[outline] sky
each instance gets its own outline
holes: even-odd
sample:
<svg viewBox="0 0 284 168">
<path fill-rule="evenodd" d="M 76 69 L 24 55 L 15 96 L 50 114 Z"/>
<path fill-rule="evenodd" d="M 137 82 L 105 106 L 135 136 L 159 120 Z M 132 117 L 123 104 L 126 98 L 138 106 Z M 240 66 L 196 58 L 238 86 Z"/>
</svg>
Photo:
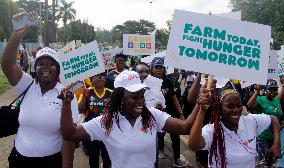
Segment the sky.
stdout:
<svg viewBox="0 0 284 168">
<path fill-rule="evenodd" d="M 175 9 L 177 9 L 195 12 L 202 13 L 209 13 L 209 11 L 214 14 L 230 12 L 229 4 L 229 0 L 73 0 L 75 2 L 73 7 L 77 10 L 76 19 L 87 19 L 89 23 L 95 26 L 95 28 L 99 28 L 98 27 L 109 30 L 115 26 L 119 24 L 123 24 L 126 20 L 136 20 L 145 19 L 151 21 L 155 23 L 157 28 L 167 28 L 166 21 L 171 20 Z M 68 2 L 73 1 L 71 0 L 65 0 Z M 151 6 L 150 1 L 153 1 Z"/>
</svg>

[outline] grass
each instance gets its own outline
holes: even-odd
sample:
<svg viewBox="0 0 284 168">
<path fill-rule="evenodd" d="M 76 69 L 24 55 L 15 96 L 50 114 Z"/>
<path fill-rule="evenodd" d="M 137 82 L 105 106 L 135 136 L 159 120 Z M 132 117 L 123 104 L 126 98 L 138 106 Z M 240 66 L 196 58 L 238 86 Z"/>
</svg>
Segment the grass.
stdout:
<svg viewBox="0 0 284 168">
<path fill-rule="evenodd" d="M 1 67 L 0 70 L 0 95 L 4 93 L 6 91 L 11 88 L 11 87 L 6 77 L 3 73 Z"/>
</svg>

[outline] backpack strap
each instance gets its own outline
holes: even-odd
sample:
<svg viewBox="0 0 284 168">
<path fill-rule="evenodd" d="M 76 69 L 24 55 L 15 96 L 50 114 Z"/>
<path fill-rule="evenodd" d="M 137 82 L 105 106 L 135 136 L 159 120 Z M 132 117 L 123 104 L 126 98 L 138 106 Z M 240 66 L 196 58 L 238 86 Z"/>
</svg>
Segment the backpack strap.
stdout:
<svg viewBox="0 0 284 168">
<path fill-rule="evenodd" d="M 22 97 L 18 106 L 20 106 L 22 102 L 22 101 L 25 96 L 27 92 L 33 83 L 34 81 L 34 79 L 24 92 L 19 95 L 16 99 L 11 102 L 9 106 L 12 106 L 13 102 L 14 104 L 22 95 Z"/>
</svg>

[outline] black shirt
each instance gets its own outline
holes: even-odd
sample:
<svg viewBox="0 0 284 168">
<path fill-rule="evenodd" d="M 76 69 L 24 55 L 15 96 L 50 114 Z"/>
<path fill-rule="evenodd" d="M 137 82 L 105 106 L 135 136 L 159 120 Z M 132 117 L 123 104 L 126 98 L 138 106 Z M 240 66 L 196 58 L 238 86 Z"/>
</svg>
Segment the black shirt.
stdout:
<svg viewBox="0 0 284 168">
<path fill-rule="evenodd" d="M 162 83 L 162 87 L 161 87 L 163 95 L 164 95 L 166 103 L 166 112 L 172 116 L 173 117 L 178 118 L 180 117 L 179 113 L 176 109 L 175 105 L 174 105 L 172 97 L 175 96 L 176 96 L 176 91 L 175 93 L 174 84 L 173 86 L 172 81 L 167 78 L 165 78 Z"/>
<path fill-rule="evenodd" d="M 105 87 L 110 89 L 113 90 L 114 88 L 114 83 L 115 79 L 119 74 L 120 73 L 116 70 L 112 70 L 114 71 L 109 72 L 105 80 Z"/>
</svg>

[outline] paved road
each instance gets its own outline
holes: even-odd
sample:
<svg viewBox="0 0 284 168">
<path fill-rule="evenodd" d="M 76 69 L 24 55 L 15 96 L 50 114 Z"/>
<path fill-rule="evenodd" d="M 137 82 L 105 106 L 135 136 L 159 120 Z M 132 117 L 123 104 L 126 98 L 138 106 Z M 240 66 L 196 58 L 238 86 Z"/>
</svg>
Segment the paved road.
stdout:
<svg viewBox="0 0 284 168">
<path fill-rule="evenodd" d="M 13 143 L 14 136 L 4 138 L 0 139 L 0 168 L 8 168 L 8 161 L 7 159 L 11 150 Z M 173 159 L 172 153 L 171 142 L 169 135 L 165 135 L 165 147 L 166 159 L 160 159 L 159 163 L 159 167 L 162 168 L 168 168 L 172 167 Z M 188 150 L 186 143 L 187 139 L 187 136 L 181 136 L 181 158 L 185 159 L 194 167 L 196 167 L 195 156 L 194 152 Z M 86 155 L 82 151 L 81 147 L 80 147 L 76 149 L 74 163 L 74 168 L 88 168 L 88 159 Z M 0 96 L 0 105 L 6 105 L 10 103 L 15 97 L 15 94 L 11 89 Z M 188 168 L 192 166 L 187 166 Z"/>
</svg>

